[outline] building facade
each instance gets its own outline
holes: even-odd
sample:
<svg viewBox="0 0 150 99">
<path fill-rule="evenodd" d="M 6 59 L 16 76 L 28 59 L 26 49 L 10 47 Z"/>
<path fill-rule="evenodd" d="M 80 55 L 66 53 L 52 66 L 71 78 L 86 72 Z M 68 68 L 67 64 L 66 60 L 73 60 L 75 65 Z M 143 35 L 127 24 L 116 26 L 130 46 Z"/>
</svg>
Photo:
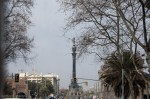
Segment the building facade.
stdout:
<svg viewBox="0 0 150 99">
<path fill-rule="evenodd" d="M 39 83 L 43 81 L 42 80 L 44 77 L 46 80 L 50 80 L 52 84 L 54 87 L 54 89 L 56 93 L 57 94 L 59 90 L 59 80 L 60 80 L 58 76 L 58 75 L 52 73 L 44 74 L 40 73 L 42 74 L 35 73 L 37 72 L 30 73 L 26 72 L 27 73 L 19 73 L 19 78 L 22 79 L 26 79 L 27 81 Z"/>
<path fill-rule="evenodd" d="M 27 73 L 29 72 L 23 73 L 24 72 L 20 73 L 19 74 L 19 82 L 15 82 L 15 78 L 12 74 L 12 76 L 7 78 L 7 82 L 10 83 L 8 84 L 12 86 L 13 95 L 12 95 L 14 98 L 18 96 L 17 95 L 20 93 L 24 93 L 27 97 L 30 97 L 30 90 L 28 90 L 28 82 L 34 82 L 38 83 L 42 82 L 42 80 L 43 78 L 47 80 L 50 80 L 52 84 L 54 87 L 55 94 L 58 94 L 59 92 L 59 79 L 58 75 L 51 73 L 45 74 L 41 74 L 43 73 L 39 74 L 34 72 L 35 73 Z"/>
</svg>

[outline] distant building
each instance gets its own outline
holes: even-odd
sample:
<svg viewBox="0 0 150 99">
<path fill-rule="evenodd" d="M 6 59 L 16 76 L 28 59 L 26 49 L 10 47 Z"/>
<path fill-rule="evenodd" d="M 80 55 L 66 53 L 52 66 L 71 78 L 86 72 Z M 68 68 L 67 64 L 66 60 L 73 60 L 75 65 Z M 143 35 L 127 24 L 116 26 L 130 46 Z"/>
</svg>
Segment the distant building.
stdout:
<svg viewBox="0 0 150 99">
<path fill-rule="evenodd" d="M 59 87 L 59 79 L 58 75 L 51 73 L 50 73 L 43 75 L 42 73 L 40 74 L 33 72 L 35 73 L 31 73 L 25 72 L 27 73 L 19 73 L 19 75 L 20 79 L 24 79 L 24 78 L 28 81 L 40 83 L 44 77 L 46 80 L 50 80 L 52 83 L 52 84 L 54 87 L 55 92 L 58 93 Z"/>
<path fill-rule="evenodd" d="M 11 86 L 12 92 L 11 98 L 12 96 L 13 98 L 17 97 L 18 92 L 19 93 L 23 93 L 27 96 L 29 96 L 28 88 L 28 84 L 27 84 L 25 79 L 19 79 L 19 82 L 15 82 L 15 79 L 12 75 L 10 78 L 10 76 L 5 79 L 5 80 L 8 85 Z M 5 98 L 5 95 L 4 96 Z M 7 97 L 6 96 L 6 98 L 7 98 Z"/>
<path fill-rule="evenodd" d="M 8 83 L 12 86 L 13 92 L 13 96 L 14 98 L 17 97 L 18 92 L 19 93 L 23 93 L 27 96 L 31 96 L 29 94 L 28 85 L 29 80 L 31 82 L 35 82 L 39 83 L 43 81 L 42 80 L 44 77 L 46 80 L 50 80 L 51 81 L 53 86 L 54 86 L 54 89 L 57 95 L 59 91 L 59 79 L 58 75 L 51 73 L 50 73 L 43 75 L 42 73 L 40 74 L 33 72 L 35 73 L 27 73 L 27 72 L 25 73 L 21 72 L 23 73 L 19 73 L 19 82 L 15 82 L 15 76 L 14 78 L 12 74 L 12 77 L 9 77 L 6 79 Z"/>
</svg>

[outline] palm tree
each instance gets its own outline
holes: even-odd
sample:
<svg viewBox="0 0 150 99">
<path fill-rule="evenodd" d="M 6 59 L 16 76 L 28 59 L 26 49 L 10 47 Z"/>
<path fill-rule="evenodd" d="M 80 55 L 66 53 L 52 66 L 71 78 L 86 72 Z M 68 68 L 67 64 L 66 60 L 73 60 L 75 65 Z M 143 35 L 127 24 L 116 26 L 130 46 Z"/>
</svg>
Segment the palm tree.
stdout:
<svg viewBox="0 0 150 99">
<path fill-rule="evenodd" d="M 145 89 L 146 85 L 146 78 L 144 76 L 145 72 L 142 70 L 145 69 L 144 65 L 144 61 L 141 57 L 139 53 L 134 54 L 134 55 L 129 51 L 123 51 L 123 58 L 124 76 L 124 93 L 125 99 L 130 96 L 133 98 L 131 99 L 135 99 L 140 95 L 140 91 L 144 89 Z M 121 97 L 122 89 L 121 87 L 122 83 L 122 74 L 121 70 L 122 68 L 121 61 L 121 57 L 120 59 L 119 54 L 116 54 L 115 52 L 110 55 L 111 56 L 106 57 L 106 59 L 103 66 L 101 67 L 100 78 L 103 82 L 105 82 L 110 85 L 113 89 L 116 96 L 117 97 Z"/>
</svg>

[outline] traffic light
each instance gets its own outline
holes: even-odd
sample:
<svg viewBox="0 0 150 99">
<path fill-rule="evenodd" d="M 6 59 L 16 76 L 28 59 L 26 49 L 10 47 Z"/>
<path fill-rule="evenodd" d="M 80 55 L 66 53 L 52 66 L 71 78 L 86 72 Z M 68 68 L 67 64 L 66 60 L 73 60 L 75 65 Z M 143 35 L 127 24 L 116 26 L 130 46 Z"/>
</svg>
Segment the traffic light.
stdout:
<svg viewBox="0 0 150 99">
<path fill-rule="evenodd" d="M 74 81 L 76 81 L 76 77 L 74 77 Z"/>
<path fill-rule="evenodd" d="M 19 73 L 15 74 L 15 82 L 19 82 L 19 74 L 17 74 Z"/>
</svg>

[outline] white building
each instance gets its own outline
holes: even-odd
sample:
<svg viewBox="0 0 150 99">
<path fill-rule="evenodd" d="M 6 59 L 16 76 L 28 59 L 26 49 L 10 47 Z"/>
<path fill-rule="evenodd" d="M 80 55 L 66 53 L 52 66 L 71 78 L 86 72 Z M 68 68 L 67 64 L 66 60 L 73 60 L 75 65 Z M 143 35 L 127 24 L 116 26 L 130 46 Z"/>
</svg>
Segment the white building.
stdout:
<svg viewBox="0 0 150 99">
<path fill-rule="evenodd" d="M 27 73 L 19 73 L 19 79 L 24 79 L 25 77 L 27 81 L 35 82 L 40 83 L 44 77 L 46 80 L 50 80 L 51 81 L 53 86 L 54 86 L 54 89 L 56 93 L 57 94 L 59 90 L 59 79 L 58 75 L 52 73 L 44 74 L 40 73 L 42 74 L 34 73 L 36 72 L 31 73 L 25 72 Z"/>
</svg>

